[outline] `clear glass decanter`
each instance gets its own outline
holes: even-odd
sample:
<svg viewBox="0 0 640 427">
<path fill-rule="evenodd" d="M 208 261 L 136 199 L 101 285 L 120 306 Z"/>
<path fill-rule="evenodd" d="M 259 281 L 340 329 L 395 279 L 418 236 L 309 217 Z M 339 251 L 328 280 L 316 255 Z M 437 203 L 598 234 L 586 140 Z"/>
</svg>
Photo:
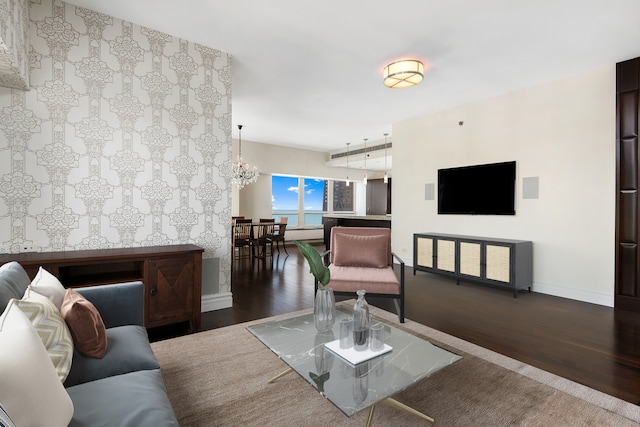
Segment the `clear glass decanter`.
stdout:
<svg viewBox="0 0 640 427">
<path fill-rule="evenodd" d="M 369 307 L 364 297 L 366 292 L 363 290 L 358 290 L 357 293 L 358 298 L 353 309 L 353 319 L 354 349 L 357 351 L 365 351 L 368 347 L 368 341 L 370 322 L 369 311 Z"/>
</svg>

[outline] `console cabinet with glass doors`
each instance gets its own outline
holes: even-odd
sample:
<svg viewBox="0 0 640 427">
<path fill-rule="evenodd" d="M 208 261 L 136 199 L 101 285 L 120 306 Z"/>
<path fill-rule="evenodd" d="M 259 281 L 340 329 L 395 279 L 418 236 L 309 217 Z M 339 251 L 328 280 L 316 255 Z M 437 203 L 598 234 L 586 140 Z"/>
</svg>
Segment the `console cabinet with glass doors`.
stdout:
<svg viewBox="0 0 640 427">
<path fill-rule="evenodd" d="M 531 292 L 533 270 L 532 261 L 532 241 L 488 238 L 434 233 L 415 233 L 414 237 L 413 260 L 413 275 L 417 270 L 456 278 L 458 284 L 463 280 L 485 283 L 510 288 L 516 298 L 518 290 L 527 289 Z"/>
</svg>

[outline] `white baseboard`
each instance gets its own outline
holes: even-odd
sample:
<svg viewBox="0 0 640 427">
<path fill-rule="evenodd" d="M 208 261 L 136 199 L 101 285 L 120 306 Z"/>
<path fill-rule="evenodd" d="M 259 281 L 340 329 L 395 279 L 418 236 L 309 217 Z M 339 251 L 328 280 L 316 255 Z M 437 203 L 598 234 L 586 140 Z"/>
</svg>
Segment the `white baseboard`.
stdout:
<svg viewBox="0 0 640 427">
<path fill-rule="evenodd" d="M 534 281 L 532 288 L 532 291 L 544 294 L 571 299 L 583 302 L 596 304 L 610 307 L 614 307 L 614 296 L 611 294 L 606 294 L 561 286 L 552 284 L 538 282 Z M 411 259 L 402 258 L 405 262 L 405 267 L 413 267 L 413 260 Z"/>
<path fill-rule="evenodd" d="M 613 295 L 606 294 L 555 285 L 541 283 L 533 281 L 532 291 L 564 298 L 595 304 L 611 307 L 614 307 L 615 302 Z"/>
<path fill-rule="evenodd" d="M 201 305 L 201 312 L 205 312 L 228 308 L 232 307 L 232 293 L 228 292 L 229 293 L 210 294 L 202 296 Z"/>
</svg>

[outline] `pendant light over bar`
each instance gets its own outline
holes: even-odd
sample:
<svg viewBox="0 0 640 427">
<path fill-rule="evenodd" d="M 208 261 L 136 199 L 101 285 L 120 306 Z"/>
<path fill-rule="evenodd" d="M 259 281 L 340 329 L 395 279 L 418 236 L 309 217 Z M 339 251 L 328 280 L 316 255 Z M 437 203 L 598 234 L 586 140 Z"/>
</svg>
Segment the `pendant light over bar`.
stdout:
<svg viewBox="0 0 640 427">
<path fill-rule="evenodd" d="M 414 86 L 421 82 L 423 80 L 424 70 L 424 65 L 421 61 L 413 59 L 403 59 L 389 64 L 385 67 L 383 72 L 384 76 L 384 85 L 391 88 L 404 88 Z"/>
<path fill-rule="evenodd" d="M 364 138 L 364 170 L 365 172 L 363 180 L 363 183 L 366 187 L 367 183 L 367 168 L 366 164 L 367 156 L 367 148 L 366 144 L 368 139 L 366 138 Z"/>
<path fill-rule="evenodd" d="M 350 186 L 349 175 L 348 177 L 349 171 L 349 147 L 350 143 L 346 143 L 347 147 L 347 172 L 346 183 L 346 187 L 348 187 Z"/>
<path fill-rule="evenodd" d="M 387 139 L 388 133 L 384 133 L 385 141 L 384 150 L 385 148 L 385 170 L 383 179 L 383 183 L 387 184 L 388 182 L 387 163 Z"/>
</svg>

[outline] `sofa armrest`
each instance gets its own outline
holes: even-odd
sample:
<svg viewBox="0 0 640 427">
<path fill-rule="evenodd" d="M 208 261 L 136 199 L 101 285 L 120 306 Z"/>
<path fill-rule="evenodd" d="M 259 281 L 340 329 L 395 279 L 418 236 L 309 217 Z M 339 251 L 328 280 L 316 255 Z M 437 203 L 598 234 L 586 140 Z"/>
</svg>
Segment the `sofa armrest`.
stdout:
<svg viewBox="0 0 640 427">
<path fill-rule="evenodd" d="M 81 294 L 95 306 L 99 312 L 102 318 L 106 328 L 128 325 L 135 325 L 144 326 L 144 316 L 143 283 L 139 281 L 123 283 L 95 286 L 73 289 Z"/>
</svg>

